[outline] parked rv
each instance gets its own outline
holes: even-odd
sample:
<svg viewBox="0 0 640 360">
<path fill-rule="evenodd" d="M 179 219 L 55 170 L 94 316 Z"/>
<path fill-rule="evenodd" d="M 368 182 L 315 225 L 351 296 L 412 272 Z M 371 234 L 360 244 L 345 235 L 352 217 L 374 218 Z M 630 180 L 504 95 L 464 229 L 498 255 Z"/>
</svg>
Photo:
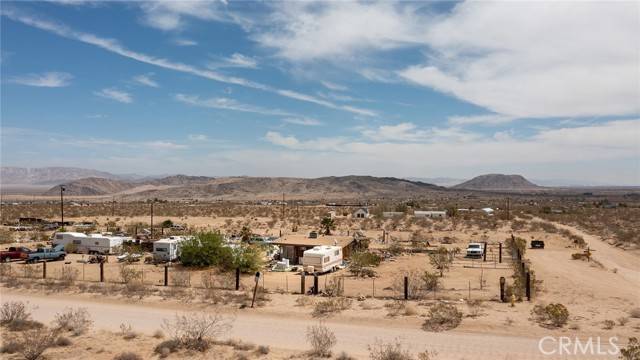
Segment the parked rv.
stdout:
<svg viewBox="0 0 640 360">
<path fill-rule="evenodd" d="M 182 236 L 169 236 L 171 237 L 158 240 L 153 243 L 153 255 L 154 261 L 159 262 L 168 262 L 179 260 L 180 254 L 181 244 L 188 238 Z"/>
<path fill-rule="evenodd" d="M 61 232 L 53 234 L 52 239 L 52 246 L 62 245 L 63 247 L 69 244 L 73 244 L 75 247 L 75 252 L 90 254 L 114 254 L 119 252 L 123 244 L 123 242 L 131 239 L 127 237 L 105 235 L 103 234 L 86 234 L 75 232 Z"/>
<path fill-rule="evenodd" d="M 303 252 L 302 263 L 305 269 L 312 270 L 309 272 L 318 272 L 322 273 L 330 271 L 333 271 L 342 264 L 343 260 L 342 248 L 338 246 L 316 246 Z"/>
</svg>

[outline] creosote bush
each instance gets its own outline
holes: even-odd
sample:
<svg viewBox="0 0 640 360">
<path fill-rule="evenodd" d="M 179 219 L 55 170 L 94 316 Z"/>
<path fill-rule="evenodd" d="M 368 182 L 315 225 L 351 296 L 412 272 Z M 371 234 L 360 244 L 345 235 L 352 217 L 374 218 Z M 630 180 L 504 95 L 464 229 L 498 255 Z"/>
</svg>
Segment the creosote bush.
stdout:
<svg viewBox="0 0 640 360">
<path fill-rule="evenodd" d="M 333 346 L 337 343 L 337 339 L 334 333 L 326 326 L 321 321 L 319 324 L 307 327 L 306 338 L 311 347 L 310 355 L 321 357 L 330 357 Z"/>
<path fill-rule="evenodd" d="M 93 323 L 86 308 L 68 308 L 62 313 L 55 314 L 54 324 L 55 328 L 62 331 L 70 331 L 75 336 L 82 335 L 90 329 Z"/>
<path fill-rule="evenodd" d="M 563 304 L 559 303 L 552 303 L 545 306 L 540 304 L 535 305 L 531 312 L 533 319 L 539 324 L 544 327 L 555 328 L 563 327 L 567 323 L 569 316 L 569 311 Z"/>
<path fill-rule="evenodd" d="M 173 320 L 169 320 L 165 319 L 162 327 L 169 335 L 172 340 L 177 342 L 180 346 L 191 350 L 206 351 L 209 347 L 210 341 L 220 334 L 229 330 L 232 325 L 232 319 L 227 318 L 218 313 L 214 314 L 204 313 L 190 313 L 180 315 L 176 314 Z"/>
<path fill-rule="evenodd" d="M 430 308 L 425 321 L 422 326 L 424 330 L 437 332 L 449 330 L 456 328 L 462 322 L 462 314 L 455 305 L 439 303 Z"/>
<path fill-rule="evenodd" d="M 49 329 L 45 327 L 41 327 L 36 329 L 26 331 L 22 334 L 22 338 L 20 344 L 21 349 L 20 352 L 26 360 L 34 360 L 39 359 L 46 350 L 54 345 L 58 335 L 58 331 L 55 329 Z"/>
<path fill-rule="evenodd" d="M 353 302 L 351 299 L 344 297 L 335 297 L 324 300 L 321 300 L 315 303 L 313 313 L 312 311 L 312 316 L 317 317 L 329 316 L 330 315 L 350 308 Z"/>
<path fill-rule="evenodd" d="M 133 352 L 132 352 L 126 351 L 128 352 L 123 352 L 117 355 L 112 359 L 114 360 L 142 360 L 143 358 L 139 355 Z"/>
</svg>

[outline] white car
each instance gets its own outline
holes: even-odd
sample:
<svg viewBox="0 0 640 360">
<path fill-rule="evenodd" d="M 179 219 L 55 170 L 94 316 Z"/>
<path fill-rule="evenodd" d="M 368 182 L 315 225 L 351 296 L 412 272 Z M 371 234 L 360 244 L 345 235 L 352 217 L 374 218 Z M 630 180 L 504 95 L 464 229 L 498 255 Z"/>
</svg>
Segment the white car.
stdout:
<svg viewBox="0 0 640 360">
<path fill-rule="evenodd" d="M 466 252 L 467 257 L 482 257 L 484 253 L 484 244 L 482 243 L 469 243 Z"/>
</svg>

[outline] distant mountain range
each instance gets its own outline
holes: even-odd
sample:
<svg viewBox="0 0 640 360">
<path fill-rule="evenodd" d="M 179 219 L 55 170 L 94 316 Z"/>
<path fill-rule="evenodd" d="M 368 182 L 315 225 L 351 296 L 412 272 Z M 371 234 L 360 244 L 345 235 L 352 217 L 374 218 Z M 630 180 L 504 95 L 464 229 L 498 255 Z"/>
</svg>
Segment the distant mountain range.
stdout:
<svg viewBox="0 0 640 360">
<path fill-rule="evenodd" d="M 128 180 L 135 180 L 144 178 L 144 176 L 133 174 L 126 174 L 118 175 L 107 172 L 89 169 L 70 167 L 53 167 L 31 168 L 4 166 L 0 168 L 0 183 L 4 185 L 7 184 L 32 185 L 55 185 L 75 180 L 92 177 L 97 178 Z"/>
<path fill-rule="evenodd" d="M 484 175 L 478 176 L 472 179 L 451 187 L 455 189 L 491 191 L 525 191 L 538 190 L 545 189 L 529 181 L 520 175 L 488 174 Z"/>
<path fill-rule="evenodd" d="M 402 179 L 382 177 L 360 176 L 325 177 L 312 179 L 280 177 L 222 177 L 218 178 L 198 176 L 175 175 L 159 179 L 130 181 L 100 178 L 88 178 L 76 180 L 65 183 L 65 194 L 75 196 L 118 196 L 133 199 L 159 198 L 164 199 L 219 199 L 279 199 L 284 192 L 287 198 L 306 199 L 328 199 L 351 198 L 409 197 L 423 195 L 446 190 L 445 188 L 430 184 Z M 53 186 L 44 195 L 59 195 L 59 186 Z"/>
</svg>

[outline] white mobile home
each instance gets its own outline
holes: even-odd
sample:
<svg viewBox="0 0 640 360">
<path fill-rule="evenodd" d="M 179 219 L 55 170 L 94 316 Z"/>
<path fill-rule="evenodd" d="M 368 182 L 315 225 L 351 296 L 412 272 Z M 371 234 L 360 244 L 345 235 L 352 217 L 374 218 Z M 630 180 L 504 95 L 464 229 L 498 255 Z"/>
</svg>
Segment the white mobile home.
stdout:
<svg viewBox="0 0 640 360">
<path fill-rule="evenodd" d="M 153 243 L 153 254 L 154 260 L 159 261 L 175 261 L 179 259 L 181 248 L 181 244 L 188 238 L 181 236 L 169 236 L 171 237 L 158 240 Z"/>
<path fill-rule="evenodd" d="M 336 267 L 342 264 L 343 259 L 342 248 L 338 246 L 316 246 L 311 249 L 304 251 L 302 259 L 302 264 L 305 268 L 312 267 L 314 272 L 326 272 L 335 270 Z"/>
<path fill-rule="evenodd" d="M 422 211 L 416 210 L 418 211 L 414 211 L 414 217 L 420 217 L 439 218 L 446 218 L 447 214 L 446 215 L 446 211 Z"/>
<path fill-rule="evenodd" d="M 131 238 L 125 237 L 104 235 L 102 234 L 87 234 L 75 232 L 60 232 L 54 234 L 51 239 L 53 246 L 72 244 L 76 247 L 76 251 L 80 253 L 93 254 L 113 254 L 118 252 L 121 248 L 124 241 L 131 240 Z"/>
</svg>

